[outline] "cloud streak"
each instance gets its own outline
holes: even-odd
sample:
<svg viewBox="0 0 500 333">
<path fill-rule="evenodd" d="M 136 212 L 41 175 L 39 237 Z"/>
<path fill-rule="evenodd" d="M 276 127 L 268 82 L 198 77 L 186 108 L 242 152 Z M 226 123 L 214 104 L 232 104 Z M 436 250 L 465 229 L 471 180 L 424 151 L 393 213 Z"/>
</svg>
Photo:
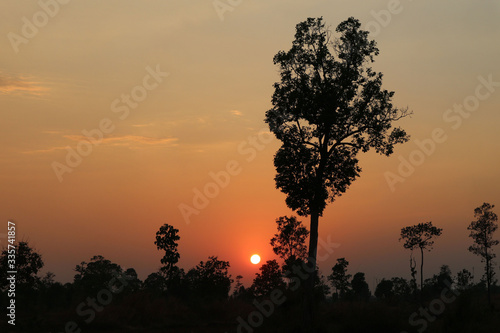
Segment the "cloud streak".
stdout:
<svg viewBox="0 0 500 333">
<path fill-rule="evenodd" d="M 157 138 L 135 135 L 126 135 L 122 136 L 116 136 L 104 138 L 98 143 L 95 145 L 102 146 L 109 146 L 113 147 L 116 146 L 127 147 L 131 149 L 139 149 L 153 147 L 173 147 L 178 146 L 178 138 L 171 137 L 163 138 Z M 26 154 L 49 153 L 60 150 L 64 150 L 69 146 L 57 146 L 49 148 L 23 152 Z M 72 141 L 78 142 L 81 141 L 89 141 L 89 139 L 82 135 L 64 135 L 63 137 Z"/>
<path fill-rule="evenodd" d="M 46 87 L 42 87 L 41 83 L 27 76 L 21 75 L 11 75 L 1 72 L 0 73 L 0 94 L 6 95 L 17 94 L 26 94 L 39 96 L 45 94 L 49 89 Z"/>
</svg>

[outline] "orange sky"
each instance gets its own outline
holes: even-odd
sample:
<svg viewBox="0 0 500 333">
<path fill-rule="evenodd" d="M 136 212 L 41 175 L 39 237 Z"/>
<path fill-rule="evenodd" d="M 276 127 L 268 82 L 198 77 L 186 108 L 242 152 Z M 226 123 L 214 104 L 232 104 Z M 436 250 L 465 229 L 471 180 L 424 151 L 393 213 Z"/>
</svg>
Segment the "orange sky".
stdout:
<svg viewBox="0 0 500 333">
<path fill-rule="evenodd" d="M 471 244 L 466 228 L 473 217 L 473 209 L 485 202 L 500 205 L 499 109 L 500 103 L 500 48 L 498 42 L 500 5 L 493 1 L 400 2 L 388 18 L 388 1 L 246 1 L 218 15 L 212 2 L 182 1 L 74 1 L 51 8 L 53 17 L 46 15 L 46 23 L 39 3 L 8 0 L 0 3 L 0 50 L 0 111 L 1 115 L 0 192 L 0 221 L 16 220 L 19 239 L 27 239 L 43 256 L 46 266 L 61 281 L 72 281 L 74 266 L 98 253 L 126 268 L 134 267 L 142 279 L 159 267 L 161 255 L 153 244 L 155 233 L 164 222 L 180 229 L 180 267 L 189 268 L 213 254 L 231 263 L 233 277 L 241 273 L 249 284 L 258 268 L 249 263 L 250 254 L 259 253 L 264 261 L 275 258 L 268 242 L 276 230 L 274 219 L 293 213 L 284 205 L 284 195 L 274 188 L 273 155 L 280 142 L 265 140 L 264 112 L 271 107 L 272 84 L 279 78 L 272 62 L 273 54 L 290 47 L 296 24 L 306 18 L 321 16 L 333 27 L 353 15 L 372 31 L 381 52 L 373 68 L 384 73 L 384 88 L 396 91 L 395 104 L 413 109 L 413 116 L 400 122 L 413 138 L 388 158 L 369 153 L 361 157 L 362 174 L 345 195 L 329 206 L 320 222 L 320 238 L 340 244 L 319 266 L 326 274 L 338 257 L 347 257 L 351 273 L 366 272 L 368 281 L 394 276 L 409 277 L 408 255 L 398 240 L 401 227 L 431 220 L 445 231 L 426 261 L 426 277 L 436 272 L 441 264 L 449 264 L 454 272 L 465 267 L 479 272 L 483 264 L 466 249 Z M 202 190 L 213 181 L 209 174 L 224 171 L 232 160 L 233 173 L 227 186 L 213 190 L 218 192 L 187 224 L 178 205 L 193 205 L 194 189 Z M 402 159 L 421 162 L 410 175 L 390 186 L 387 181 L 388 172 L 396 176 Z M 67 165 L 67 147 L 81 150 L 85 156 L 58 179 L 53 165 Z M 441 140 L 429 156 L 421 154 L 415 141 L 429 140 L 435 128 L 442 129 Z M 105 134 L 95 145 L 81 143 L 82 131 Z M 38 22 L 37 33 L 24 26 Z M 457 112 L 453 105 L 465 105 L 465 111 Z"/>
</svg>

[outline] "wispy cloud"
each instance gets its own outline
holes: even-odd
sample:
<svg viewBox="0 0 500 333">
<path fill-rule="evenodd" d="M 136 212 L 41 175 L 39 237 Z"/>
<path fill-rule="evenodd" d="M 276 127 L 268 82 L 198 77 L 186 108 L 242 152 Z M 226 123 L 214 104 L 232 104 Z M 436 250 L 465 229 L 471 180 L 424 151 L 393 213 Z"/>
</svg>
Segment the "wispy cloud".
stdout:
<svg viewBox="0 0 500 333">
<path fill-rule="evenodd" d="M 242 116 L 243 114 L 241 111 L 237 110 L 230 110 L 230 113 L 233 115 L 238 116 Z"/>
<path fill-rule="evenodd" d="M 102 140 L 98 145 L 101 146 L 118 146 L 127 147 L 131 149 L 139 149 L 149 147 L 172 147 L 177 146 L 178 138 L 171 137 L 161 138 L 157 138 L 134 135 L 126 135 L 122 136 L 116 136 L 104 138 Z M 61 150 L 65 150 L 68 145 L 64 146 L 57 146 L 44 149 L 25 151 L 24 154 L 48 153 Z M 87 137 L 80 135 L 64 135 L 63 137 L 72 141 L 78 142 L 81 141 L 89 141 Z"/>
<path fill-rule="evenodd" d="M 24 75 L 11 75 L 4 73 L 0 71 L 0 94 L 26 94 L 39 96 L 45 94 L 49 89 L 43 86 L 41 82 L 38 81 L 31 77 Z"/>
<path fill-rule="evenodd" d="M 143 127 L 147 127 L 154 126 L 154 123 L 150 122 L 151 123 L 141 124 L 134 124 L 130 126 L 135 127 L 139 127 L 139 128 Z"/>
</svg>

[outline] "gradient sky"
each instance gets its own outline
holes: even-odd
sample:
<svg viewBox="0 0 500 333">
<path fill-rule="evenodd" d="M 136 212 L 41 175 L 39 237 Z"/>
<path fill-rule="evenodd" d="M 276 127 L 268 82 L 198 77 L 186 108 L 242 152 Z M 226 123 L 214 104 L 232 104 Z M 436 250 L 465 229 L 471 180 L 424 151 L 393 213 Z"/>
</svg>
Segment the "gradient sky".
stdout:
<svg viewBox="0 0 500 333">
<path fill-rule="evenodd" d="M 383 277 L 401 276 L 409 278 L 408 253 L 398 241 L 401 227 L 427 221 L 445 229 L 426 258 L 425 277 L 436 274 L 441 264 L 449 264 L 453 271 L 476 268 L 476 281 L 482 269 L 481 261 L 466 250 L 471 243 L 466 229 L 473 217 L 473 209 L 485 202 L 500 205 L 500 130 L 500 83 L 488 90 L 477 77 L 500 82 L 500 3 L 496 1 L 401 1 L 398 7 L 391 1 L 336 1 L 246 0 L 219 16 L 212 1 L 185 1 L 75 0 L 59 5 L 58 11 L 44 23 L 39 2 L 8 0 L 0 2 L 0 139 L 0 220 L 5 234 L 8 218 L 17 222 L 18 239 L 28 240 L 43 256 L 46 271 L 53 271 L 60 282 L 72 281 L 74 266 L 98 253 L 126 268 L 134 266 L 142 280 L 159 267 L 161 254 L 153 244 L 155 233 L 164 222 L 180 229 L 180 266 L 189 269 L 212 254 L 230 262 L 233 277 L 241 273 L 249 284 L 258 268 L 249 263 L 250 254 L 260 253 L 264 261 L 275 258 L 268 241 L 276 231 L 275 218 L 293 213 L 284 204 L 284 195 L 275 189 L 273 156 L 280 142 L 252 141 L 265 130 L 264 114 L 271 106 L 272 85 L 279 77 L 271 58 L 280 50 L 289 50 L 297 22 L 320 15 L 332 28 L 350 16 L 357 17 L 372 34 L 381 51 L 373 68 L 384 73 L 384 88 L 395 91 L 394 104 L 413 110 L 413 116 L 400 122 L 413 138 L 388 158 L 371 152 L 361 156 L 362 175 L 343 196 L 328 206 L 320 224 L 320 238 L 340 244 L 319 266 L 327 275 L 338 257 L 348 259 L 350 273 L 365 272 L 370 285 Z M 82 130 L 98 129 L 104 118 L 114 127 L 81 163 L 59 181 L 52 167 L 53 162 L 64 164 L 68 146 L 75 150 L 82 137 Z M 194 192 L 212 182 L 210 174 L 225 170 L 229 161 L 237 161 L 240 171 L 187 224 L 178 207 L 182 204 L 193 206 Z M 441 128 L 447 138 L 402 182 L 395 183 L 392 191 L 386 180 L 388 171 L 396 175 L 402 158 L 419 157 L 417 141 L 428 140 L 436 128 Z M 139 93 L 148 68 L 170 73 L 124 118 L 115 108 L 126 105 L 120 101 L 122 94 Z M 453 110 L 454 104 L 473 103 L 477 88 L 484 98 L 465 117 Z M 33 35 L 13 47 L 14 34 L 23 39 L 23 31 Z M 38 18 L 38 33 L 22 26 Z M 390 7 L 395 14 L 382 15 Z"/>
</svg>

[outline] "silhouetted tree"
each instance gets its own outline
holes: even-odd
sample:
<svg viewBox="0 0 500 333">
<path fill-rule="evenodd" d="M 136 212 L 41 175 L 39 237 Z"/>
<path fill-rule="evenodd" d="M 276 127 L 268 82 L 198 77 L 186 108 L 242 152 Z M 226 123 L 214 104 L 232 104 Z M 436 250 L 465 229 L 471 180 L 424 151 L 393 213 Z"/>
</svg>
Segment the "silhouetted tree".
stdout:
<svg viewBox="0 0 500 333">
<path fill-rule="evenodd" d="M 412 293 L 413 289 L 410 284 L 407 280 L 401 277 L 394 277 L 390 280 L 392 283 L 392 291 L 393 295 L 398 297 L 401 298 L 408 298 Z"/>
<path fill-rule="evenodd" d="M 498 229 L 498 215 L 491 210 L 495 207 L 488 203 L 483 203 L 483 205 L 474 209 L 474 216 L 476 220 L 471 222 L 467 229 L 471 231 L 469 236 L 474 240 L 474 244 L 469 247 L 469 251 L 481 257 L 481 261 L 485 263 L 485 280 L 487 285 L 488 301 L 491 307 L 491 300 L 490 289 L 493 278 L 495 274 L 493 267 L 492 259 L 496 257 L 492 250 L 492 247 L 499 244 L 499 241 L 492 238 L 493 234 Z"/>
<path fill-rule="evenodd" d="M 442 232 L 442 228 L 438 228 L 432 225 L 432 222 L 427 222 L 425 223 L 420 223 L 416 225 L 412 226 L 405 227 L 401 229 L 401 236 L 399 240 L 405 240 L 404 248 L 412 250 L 416 248 L 419 248 L 421 252 L 421 267 L 420 271 L 421 283 L 421 291 L 424 285 L 423 280 L 424 250 L 424 249 L 431 250 L 434 243 L 433 238 L 440 236 Z"/>
<path fill-rule="evenodd" d="M 349 282 L 351 275 L 347 273 L 347 267 L 350 263 L 344 258 L 338 258 L 336 264 L 332 268 L 332 273 L 328 276 L 328 280 L 330 281 L 336 292 L 339 298 L 344 298 L 349 288 L 350 283 Z"/>
<path fill-rule="evenodd" d="M 236 298 L 245 290 L 244 286 L 241 281 L 243 277 L 242 275 L 237 275 L 235 279 L 235 286 L 233 292 L 232 297 Z"/>
<path fill-rule="evenodd" d="M 196 267 L 188 271 L 186 278 L 195 296 L 210 299 L 224 299 L 228 297 L 232 281 L 231 276 L 228 272 L 230 266 L 229 262 L 220 260 L 215 256 L 210 256 L 206 262 L 201 261 Z"/>
<path fill-rule="evenodd" d="M 7 279 L 7 271 L 17 271 L 16 278 L 16 283 L 18 291 L 24 289 L 37 289 L 40 282 L 40 277 L 37 275 L 39 271 L 44 265 L 41 255 L 34 249 L 29 246 L 27 242 L 22 241 L 17 244 L 15 251 L 10 250 L 7 248 L 2 251 L 0 258 L 0 265 L 2 268 L 0 271 L 0 286 L 2 291 L 7 290 L 9 282 Z M 14 258 L 14 261 L 8 261 Z M 14 256 L 11 255 L 15 252 Z"/>
<path fill-rule="evenodd" d="M 355 299 L 367 301 L 370 298 L 371 294 L 369 287 L 365 279 L 365 274 L 361 272 L 357 272 L 359 273 L 354 274 L 351 283 L 353 295 Z"/>
<path fill-rule="evenodd" d="M 67 298 L 68 294 L 66 288 L 60 283 L 55 281 L 55 274 L 51 272 L 47 272 L 41 280 L 40 297 L 44 308 L 51 309 L 57 307 L 65 307 L 69 305 L 69 299 Z"/>
<path fill-rule="evenodd" d="M 276 289 L 283 289 L 285 285 L 283 279 L 283 274 L 277 261 L 275 260 L 269 260 L 259 268 L 260 273 L 256 273 L 256 277 L 254 278 L 253 283 L 251 287 L 253 292 L 255 296 L 269 296 L 272 291 Z"/>
<path fill-rule="evenodd" d="M 142 283 L 140 279 L 138 277 L 136 270 L 133 268 L 127 268 L 123 274 L 123 277 L 127 280 L 127 284 L 125 288 L 128 292 L 134 292 L 138 291 L 141 287 Z"/>
<path fill-rule="evenodd" d="M 428 279 L 424 282 L 426 289 L 429 295 L 434 296 L 440 293 L 444 288 L 448 287 L 453 284 L 453 280 L 451 271 L 448 265 L 441 265 L 439 274 L 435 274 L 432 278 Z"/>
<path fill-rule="evenodd" d="M 387 299 L 385 300 L 392 298 L 394 294 L 393 291 L 393 281 L 384 279 L 382 279 L 377 285 L 375 291 L 375 296 L 380 299 Z"/>
<path fill-rule="evenodd" d="M 286 270 L 291 270 L 292 266 L 298 263 L 299 260 L 305 260 L 307 256 L 307 248 L 305 244 L 305 241 L 309 233 L 307 229 L 302 224 L 295 216 L 288 217 L 286 216 L 282 216 L 276 220 L 278 232 L 274 236 L 270 242 L 274 252 L 285 261 L 284 268 Z"/>
<path fill-rule="evenodd" d="M 289 51 L 279 51 L 274 58 L 274 63 L 279 66 L 281 81 L 274 84 L 275 91 L 272 98 L 273 107 L 266 112 L 266 122 L 271 130 L 282 143 L 274 158 L 277 174 L 275 178 L 277 188 L 286 194 L 286 204 L 300 215 L 311 217 L 309 251 L 310 267 L 316 267 L 319 217 L 323 214 L 327 201 L 331 202 L 345 191 L 360 173 L 357 156 L 359 152 L 366 152 L 372 148 L 380 154 L 391 155 L 395 144 L 407 141 L 408 137 L 403 129 L 397 128 L 391 130 L 392 123 L 409 114 L 406 109 L 402 110 L 394 107 L 391 102 L 394 93 L 382 89 L 382 74 L 374 71 L 368 66 L 379 52 L 375 42 L 368 39 L 368 31 L 361 30 L 359 21 L 351 17 L 339 24 L 336 31 L 341 36 L 333 42 L 329 29 L 325 28 L 322 18 L 309 18 L 296 26 L 295 38 Z M 306 295 L 309 309 L 305 324 L 308 328 L 312 323 L 312 291 L 316 272 L 311 272 L 307 283 L 309 291 Z"/>
<path fill-rule="evenodd" d="M 168 278 L 173 268 L 179 260 L 180 256 L 177 249 L 178 244 L 177 242 L 180 238 L 178 235 L 179 230 L 168 224 L 164 224 L 159 230 L 156 234 L 156 239 L 154 243 L 157 247 L 157 249 L 165 251 L 165 255 L 161 258 L 161 262 L 164 266 L 162 268 Z"/>
<path fill-rule="evenodd" d="M 473 276 L 471 272 L 466 269 L 462 269 L 464 270 L 458 272 L 456 276 L 456 281 L 457 289 L 460 291 L 464 291 L 470 289 L 473 285 Z"/>
<path fill-rule="evenodd" d="M 390 279 L 382 279 L 377 285 L 375 291 L 375 296 L 379 299 L 388 300 L 386 301 L 395 302 L 409 298 L 412 293 L 412 289 L 409 283 L 406 279 L 399 277 L 394 277 Z"/>
<path fill-rule="evenodd" d="M 113 263 L 100 255 L 93 256 L 88 263 L 84 261 L 77 265 L 75 269 L 77 273 L 74 277 L 74 284 L 77 289 L 82 289 L 87 293 L 94 293 L 104 288 L 110 289 L 114 286 L 117 276 L 121 275 L 122 269 L 119 264 Z"/>
<path fill-rule="evenodd" d="M 159 272 L 155 272 L 148 275 L 143 284 L 143 289 L 148 290 L 154 292 L 164 292 L 167 288 L 167 281 L 165 276 L 160 270 Z"/>
</svg>

